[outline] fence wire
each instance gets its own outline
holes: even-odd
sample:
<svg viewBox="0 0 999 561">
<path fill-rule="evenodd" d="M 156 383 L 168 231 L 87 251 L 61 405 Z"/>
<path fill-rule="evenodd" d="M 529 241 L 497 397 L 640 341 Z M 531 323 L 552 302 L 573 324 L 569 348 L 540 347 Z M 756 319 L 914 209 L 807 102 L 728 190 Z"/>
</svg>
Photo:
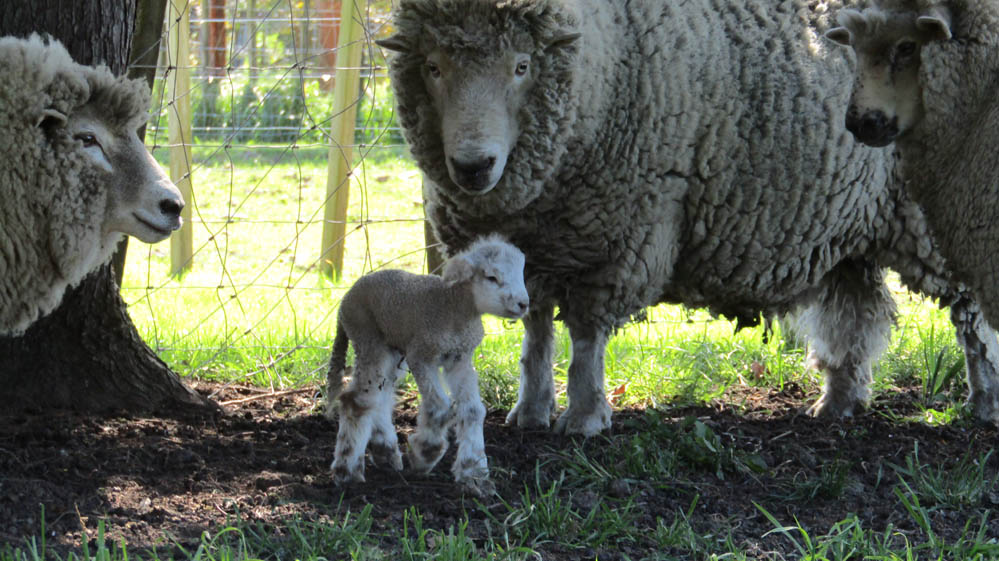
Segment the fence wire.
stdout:
<svg viewBox="0 0 999 561">
<path fill-rule="evenodd" d="M 334 326 L 334 310 L 345 288 L 362 273 L 386 266 L 425 271 L 420 178 L 407 155 L 393 113 L 393 101 L 385 73 L 384 60 L 372 38 L 386 34 L 391 5 L 388 1 L 326 0 L 170 0 L 175 13 L 190 10 L 186 36 L 190 55 L 181 61 L 168 48 L 169 33 L 178 31 L 179 19 L 165 17 L 146 144 L 164 168 L 178 157 L 169 133 L 169 115 L 181 103 L 189 103 L 191 137 L 181 141 L 190 148 L 192 254 L 185 273 L 173 276 L 169 242 L 147 246 L 132 240 L 121 290 L 136 324 L 148 343 L 182 374 L 213 375 L 235 367 L 251 376 L 264 372 L 273 383 L 289 371 L 302 371 L 294 356 L 302 350 L 311 350 L 306 371 L 317 371 Z M 363 56 L 359 69 L 361 86 L 351 101 L 357 110 L 355 144 L 338 147 L 331 134 L 340 12 L 349 18 L 356 4 L 363 9 Z M 339 189 L 350 189 L 343 277 L 335 283 L 317 272 L 324 256 L 321 240 L 325 206 Z M 352 149 L 354 168 L 345 184 L 327 191 L 328 156 L 345 148 Z M 172 78 L 179 72 L 189 73 L 190 87 L 184 91 L 171 91 Z"/>
</svg>

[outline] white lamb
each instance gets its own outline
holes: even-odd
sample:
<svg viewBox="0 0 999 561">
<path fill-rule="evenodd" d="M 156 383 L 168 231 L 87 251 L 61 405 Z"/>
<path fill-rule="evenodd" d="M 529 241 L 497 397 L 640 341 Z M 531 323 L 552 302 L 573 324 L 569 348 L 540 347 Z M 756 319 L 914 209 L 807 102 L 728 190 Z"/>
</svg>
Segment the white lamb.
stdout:
<svg viewBox="0 0 999 561">
<path fill-rule="evenodd" d="M 391 270 L 376 271 L 359 279 L 342 299 L 327 384 L 327 417 L 334 417 L 334 398 L 340 397 L 340 423 L 332 468 L 336 484 L 364 481 L 364 453 L 370 441 L 373 459 L 401 471 L 402 460 L 392 419 L 395 384 L 407 363 L 422 396 L 416 431 L 409 438 L 409 463 L 417 471 L 427 473 L 437 464 L 447 449 L 447 429 L 453 426 L 458 448 L 452 471 L 457 482 L 476 495 L 490 494 L 494 487 L 489 478 L 483 435 L 485 409 L 479 396 L 477 376 L 472 364 L 473 352 L 484 337 L 481 316 L 486 313 L 513 319 L 522 317 L 528 309 L 529 300 L 524 280 L 524 253 L 500 237 L 493 235 L 481 238 L 446 263 L 442 277 Z M 355 356 L 354 376 L 348 388 L 341 393 L 348 342 L 353 341 Z M 441 368 L 452 397 L 446 394 L 440 380 Z"/>
</svg>

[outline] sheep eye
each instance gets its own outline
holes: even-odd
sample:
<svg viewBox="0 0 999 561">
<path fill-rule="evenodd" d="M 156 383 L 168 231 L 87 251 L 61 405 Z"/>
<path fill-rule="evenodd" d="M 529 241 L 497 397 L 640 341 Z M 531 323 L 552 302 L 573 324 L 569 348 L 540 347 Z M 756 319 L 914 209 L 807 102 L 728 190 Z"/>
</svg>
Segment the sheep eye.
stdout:
<svg viewBox="0 0 999 561">
<path fill-rule="evenodd" d="M 494 275 L 486 275 L 486 280 L 495 284 L 499 284 L 500 282 L 498 278 Z"/>
<path fill-rule="evenodd" d="M 907 58 L 912 56 L 916 52 L 917 46 L 915 42 L 910 40 L 906 40 L 899 43 L 896 47 L 896 57 L 903 58 Z"/>
<path fill-rule="evenodd" d="M 426 64 L 428 72 L 432 78 L 437 79 L 441 77 L 441 72 L 439 67 L 436 63 L 428 61 Z"/>
<path fill-rule="evenodd" d="M 529 61 L 521 61 L 516 65 L 515 72 L 516 76 L 525 76 L 529 69 Z"/>
<path fill-rule="evenodd" d="M 95 135 L 88 133 L 82 133 L 74 136 L 75 139 L 81 141 L 85 148 L 96 146 L 100 146 Z"/>
</svg>

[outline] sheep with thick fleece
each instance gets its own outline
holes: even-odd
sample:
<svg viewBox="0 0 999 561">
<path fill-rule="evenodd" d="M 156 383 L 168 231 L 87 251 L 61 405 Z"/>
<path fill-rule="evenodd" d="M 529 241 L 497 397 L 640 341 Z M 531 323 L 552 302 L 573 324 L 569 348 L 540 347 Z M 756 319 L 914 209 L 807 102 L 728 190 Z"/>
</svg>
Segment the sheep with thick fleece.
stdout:
<svg viewBox="0 0 999 561">
<path fill-rule="evenodd" d="M 483 231 L 500 231 L 525 252 L 531 311 L 526 315 L 519 398 L 507 421 L 523 426 L 548 426 L 555 402 L 552 372 L 554 308 L 568 327 L 572 343 L 567 406 L 554 429 L 590 435 L 610 426 L 611 409 L 604 396 L 603 349 L 614 330 L 659 301 L 705 307 L 748 324 L 800 306 L 811 345 L 811 362 L 824 371 L 825 388 L 811 412 L 834 416 L 850 415 L 869 399 L 872 363 L 887 343 L 895 307 L 881 277 L 881 266 L 895 267 L 907 284 L 950 304 L 966 354 L 975 352 L 995 335 L 978 317 L 977 305 L 963 294 L 930 241 L 922 212 L 897 186 L 891 152 L 859 145 L 843 127 L 841 108 L 847 105 L 854 58 L 822 39 L 838 1 L 694 0 L 681 3 L 643 0 L 400 0 L 394 15 L 395 35 L 377 42 L 395 54 L 390 63 L 398 117 L 416 162 L 428 178 L 424 192 L 428 220 L 450 252 L 462 249 Z M 994 364 L 968 360 L 971 394 L 993 398 L 975 411 L 982 419 L 999 420 L 999 385 Z"/>
<path fill-rule="evenodd" d="M 846 125 L 863 143 L 880 146 L 895 143 L 906 191 L 922 206 L 940 250 L 959 279 L 970 286 L 990 323 L 999 323 L 999 131 L 999 2 L 992 0 L 880 0 L 864 10 L 841 10 L 836 18 L 841 25 L 826 33 L 830 39 L 853 47 L 858 61 L 854 92 L 847 112 Z M 991 353 L 999 352 L 993 344 Z"/>
<path fill-rule="evenodd" d="M 474 351 L 484 337 L 481 315 L 491 314 L 507 318 L 521 318 L 527 310 L 529 302 L 523 275 L 525 260 L 521 251 L 498 236 L 480 238 L 446 263 L 442 276 L 412 274 L 398 270 L 382 270 L 364 276 L 353 285 L 340 304 L 327 385 L 327 414 L 332 418 L 334 399 L 340 398 L 340 423 L 332 468 L 336 482 L 364 481 L 364 453 L 370 441 L 374 459 L 402 470 L 402 460 L 392 422 L 395 384 L 406 363 L 417 383 L 422 398 L 417 427 L 409 439 L 409 462 L 416 471 L 429 472 L 440 460 L 447 448 L 447 428 L 454 427 L 458 450 L 452 470 L 456 481 L 472 493 L 483 495 L 491 492 L 483 438 L 484 409 L 478 391 L 478 379 L 472 363 Z M 353 342 L 355 356 L 352 383 L 340 394 L 349 340 Z M 442 388 L 440 376 L 441 369 L 451 397 Z"/>
<path fill-rule="evenodd" d="M 61 43 L 34 35 L 27 39 L 0 37 L 0 173 L 0 335 L 20 334 L 39 317 L 51 312 L 60 302 L 65 290 L 108 261 L 123 233 L 150 243 L 162 240 L 180 226 L 183 198 L 135 134 L 146 119 L 149 102 L 148 87 L 141 81 L 114 77 L 106 67 L 96 68 L 75 64 Z"/>
</svg>

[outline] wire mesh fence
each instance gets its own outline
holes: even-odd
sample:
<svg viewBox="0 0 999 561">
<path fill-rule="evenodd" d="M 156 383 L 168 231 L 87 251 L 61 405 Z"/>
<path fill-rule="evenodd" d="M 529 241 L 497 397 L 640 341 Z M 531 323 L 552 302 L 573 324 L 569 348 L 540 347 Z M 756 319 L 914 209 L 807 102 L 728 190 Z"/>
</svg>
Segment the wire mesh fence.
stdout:
<svg viewBox="0 0 999 561">
<path fill-rule="evenodd" d="M 394 117 L 384 58 L 372 39 L 390 34 L 392 0 L 169 0 L 162 33 L 146 144 L 179 184 L 189 180 L 188 250 L 177 252 L 179 237 L 151 246 L 131 241 L 121 291 L 141 335 L 178 373 L 208 379 L 247 380 L 266 385 L 295 385 L 323 373 L 335 324 L 335 310 L 346 288 L 367 271 L 388 266 L 426 272 L 426 246 L 419 172 L 409 158 Z M 642 341 L 692 333 L 705 338 L 710 330 L 732 331 L 731 324 L 702 312 L 671 308 L 650 314 L 651 321 L 637 328 Z M 514 331 L 508 342 L 511 357 L 501 370 L 509 376 L 518 359 L 519 333 Z M 322 274 L 332 260 L 331 245 L 344 250 L 339 277 Z M 341 31 L 352 17 L 358 32 L 353 40 Z M 569 352 L 564 337 L 558 350 L 562 367 Z M 349 163 L 342 178 L 333 172 L 334 163 Z M 344 115 L 353 127 L 349 136 L 341 136 Z M 492 330 L 518 329 L 495 321 L 486 326 Z M 612 345 L 607 361 L 631 360 L 617 355 Z M 359 56 L 353 63 L 344 54 L 353 46 Z M 340 226 L 340 234 L 329 238 L 330 226 Z M 340 215 L 328 211 L 339 204 L 346 211 Z M 637 347 L 644 365 L 646 344 Z M 343 79 L 352 73 L 357 83 Z"/>
<path fill-rule="evenodd" d="M 180 373 L 207 376 L 233 369 L 271 381 L 319 370 L 334 323 L 334 309 L 345 288 L 364 272 L 387 265 L 418 271 L 424 269 L 425 248 L 419 174 L 405 157 L 405 148 L 393 115 L 393 103 L 382 56 L 372 38 L 385 33 L 392 3 L 375 0 L 170 0 L 163 28 L 146 143 L 160 163 L 170 167 L 175 182 L 189 180 L 189 250 L 178 257 L 177 239 L 151 246 L 131 242 L 121 289 L 136 325 L 149 343 Z M 345 232 L 332 240 L 345 251 L 341 277 L 334 281 L 319 272 L 330 259 L 329 243 L 324 244 L 324 223 L 339 222 Z M 340 76 L 353 72 L 358 82 L 338 108 L 334 98 Z M 352 142 L 342 143 L 333 127 L 347 113 L 354 116 Z M 339 33 L 348 17 L 360 26 L 359 39 L 348 44 Z M 330 173 L 330 160 L 349 158 L 346 179 L 338 180 Z M 325 211 L 336 197 L 347 203 L 345 216 L 331 221 Z M 346 68 L 342 51 L 359 47 L 360 63 Z"/>
</svg>

